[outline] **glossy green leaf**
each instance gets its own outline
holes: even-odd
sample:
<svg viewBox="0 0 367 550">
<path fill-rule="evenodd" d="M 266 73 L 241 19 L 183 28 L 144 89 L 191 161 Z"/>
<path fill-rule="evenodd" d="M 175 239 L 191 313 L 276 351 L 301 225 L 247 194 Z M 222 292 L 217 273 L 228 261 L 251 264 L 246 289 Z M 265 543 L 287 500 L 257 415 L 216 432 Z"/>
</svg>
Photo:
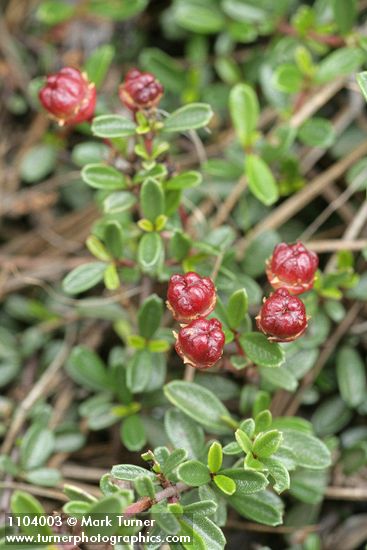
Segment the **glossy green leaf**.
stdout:
<svg viewBox="0 0 367 550">
<path fill-rule="evenodd" d="M 255 131 L 257 126 L 259 115 L 259 104 L 256 94 L 252 88 L 245 84 L 238 84 L 230 91 L 229 102 L 229 107 L 232 120 L 237 136 L 242 145 L 246 146 L 251 143 Z"/>
<path fill-rule="evenodd" d="M 144 446 L 147 440 L 144 425 L 139 415 L 135 414 L 128 417 L 122 422 L 121 429 L 121 439 L 124 445 L 128 450 L 133 452 L 140 451 Z"/>
<path fill-rule="evenodd" d="M 151 232 L 153 233 L 147 233 L 143 235 L 139 243 L 138 250 L 138 261 L 141 268 L 144 273 L 151 273 L 156 271 L 163 257 L 164 250 L 162 240 L 159 234 Z"/>
<path fill-rule="evenodd" d="M 94 390 L 99 391 L 112 389 L 111 381 L 105 366 L 97 354 L 86 346 L 79 345 L 79 346 L 74 347 L 66 364 L 66 370 L 73 380 L 84 387 Z"/>
<path fill-rule="evenodd" d="M 345 47 L 334 51 L 321 61 L 317 68 L 316 79 L 318 83 L 324 83 L 341 76 L 350 74 L 356 71 L 366 59 L 366 54 L 361 49 L 354 47 Z"/>
<path fill-rule="evenodd" d="M 98 89 L 102 84 L 112 61 L 115 53 L 114 47 L 110 44 L 103 44 L 94 50 L 87 60 L 85 66 L 85 70 L 88 76 L 88 79 L 95 84 Z"/>
<path fill-rule="evenodd" d="M 39 501 L 31 495 L 25 492 L 16 490 L 11 496 L 10 505 L 11 512 L 16 516 L 24 517 L 25 514 L 29 516 L 34 515 L 45 514 L 45 510 Z M 26 522 L 22 522 L 22 533 L 36 537 L 39 535 L 49 536 L 53 534 L 51 527 L 47 525 L 25 525 Z"/>
<path fill-rule="evenodd" d="M 164 122 L 164 130 L 167 132 L 184 132 L 190 130 L 198 129 L 208 125 L 213 115 L 213 111 L 209 105 L 202 103 L 192 103 L 182 107 L 175 111 L 166 118 Z"/>
<path fill-rule="evenodd" d="M 173 15 L 176 23 L 185 30 L 201 34 L 211 34 L 219 32 L 223 28 L 225 21 L 223 14 L 217 6 L 195 0 L 186 0 L 188 1 L 178 3 L 173 10 Z"/>
<path fill-rule="evenodd" d="M 243 288 L 236 291 L 231 295 L 228 303 L 226 312 L 230 328 L 235 329 L 239 326 L 245 317 L 247 312 L 248 306 L 248 297 L 246 289 Z"/>
<path fill-rule="evenodd" d="M 166 189 L 171 190 L 182 190 L 191 188 L 196 187 L 202 182 L 202 176 L 199 172 L 193 171 L 187 171 L 175 176 L 167 181 L 165 184 Z"/>
<path fill-rule="evenodd" d="M 280 445 L 282 441 L 282 434 L 277 430 L 273 430 L 257 435 L 253 444 L 253 452 L 257 457 L 264 458 L 268 458 L 276 452 Z"/>
<path fill-rule="evenodd" d="M 227 495 L 232 495 L 236 490 L 236 485 L 235 481 L 227 476 L 219 474 L 220 475 L 215 475 L 213 479 L 214 484 L 224 493 Z"/>
<path fill-rule="evenodd" d="M 22 158 L 20 164 L 20 176 L 23 181 L 27 183 L 33 183 L 44 179 L 55 168 L 56 160 L 56 150 L 52 145 L 44 144 L 36 145 L 29 149 Z"/>
<path fill-rule="evenodd" d="M 283 437 L 283 445 L 291 449 L 295 456 L 295 460 L 298 465 L 306 468 L 318 470 L 330 466 L 331 462 L 331 458 L 330 453 L 325 444 L 315 437 L 307 433 L 298 431 L 291 429 L 285 429 L 282 431 Z"/>
<path fill-rule="evenodd" d="M 283 350 L 277 343 L 270 343 L 264 335 L 256 332 L 247 333 L 240 337 L 240 341 L 243 348 L 249 359 L 259 366 L 270 367 L 278 367 L 285 361 L 285 355 Z"/>
<path fill-rule="evenodd" d="M 282 523 L 283 505 L 282 501 L 274 494 L 267 491 L 259 491 L 252 495 L 248 495 L 244 496 L 236 493 L 228 498 L 229 504 L 241 515 L 253 521 L 272 526 L 280 525 Z"/>
<path fill-rule="evenodd" d="M 125 191 L 111 193 L 104 201 L 104 211 L 109 214 L 114 214 L 123 212 L 129 210 L 136 204 L 137 200 L 133 193 Z"/>
<path fill-rule="evenodd" d="M 335 21 L 339 29 L 342 34 L 346 34 L 351 31 L 355 22 L 358 13 L 357 8 L 357 0 L 349 0 L 346 4 L 345 0 L 332 0 L 331 5 L 332 5 Z"/>
<path fill-rule="evenodd" d="M 250 190 L 259 201 L 268 206 L 273 204 L 279 199 L 279 193 L 277 185 L 273 175 L 269 167 L 262 158 L 254 154 L 248 154 L 245 159 L 245 174 L 247 178 Z"/>
<path fill-rule="evenodd" d="M 318 147 L 327 148 L 333 145 L 336 137 L 335 131 L 333 125 L 329 120 L 319 117 L 314 117 L 304 122 L 300 128 L 298 134 L 301 141 L 306 145 L 312 147 Z"/>
<path fill-rule="evenodd" d="M 223 420 L 223 417 L 230 417 L 230 413 L 218 398 L 210 391 L 194 383 L 176 380 L 169 383 L 164 386 L 164 392 L 168 400 L 174 405 L 197 422 L 205 427 L 210 433 L 223 434 L 228 433 L 230 430 Z"/>
<path fill-rule="evenodd" d="M 222 465 L 223 457 L 222 447 L 220 443 L 216 441 L 214 442 L 213 442 L 209 449 L 208 454 L 208 467 L 211 473 L 217 473 L 220 469 Z"/>
<path fill-rule="evenodd" d="M 93 262 L 85 264 L 79 266 L 70 272 L 65 278 L 62 283 L 64 291 L 69 294 L 77 294 L 90 289 L 103 280 L 103 276 L 106 268 L 106 264 L 101 262 Z"/>
<path fill-rule="evenodd" d="M 207 466 L 200 462 L 192 459 L 180 465 L 177 471 L 178 478 L 185 483 L 191 486 L 196 487 L 210 482 L 211 478 L 209 470 Z"/>
<path fill-rule="evenodd" d="M 152 178 L 147 178 L 144 182 L 141 188 L 140 195 L 140 203 L 143 216 L 153 223 L 155 222 L 156 218 L 164 213 L 165 207 L 164 194 L 162 184 L 156 180 Z"/>
<path fill-rule="evenodd" d="M 149 351 L 145 350 L 139 350 L 135 352 L 135 353 L 129 363 L 127 369 L 127 376 L 126 381 L 128 389 L 133 393 L 138 393 L 144 391 L 150 379 L 152 368 L 152 355 Z"/>
<path fill-rule="evenodd" d="M 139 332 L 144 338 L 149 339 L 153 336 L 159 327 L 163 314 L 163 301 L 155 293 L 145 300 L 138 313 L 138 320 Z"/>
<path fill-rule="evenodd" d="M 126 187 L 126 183 L 124 175 L 113 167 L 97 163 L 95 164 L 89 164 L 83 167 L 81 174 L 83 181 L 93 188 L 111 191 Z"/>
<path fill-rule="evenodd" d="M 336 366 L 338 384 L 341 396 L 345 403 L 351 407 L 355 407 L 359 405 L 364 401 L 366 393 L 366 375 L 365 366 L 359 353 L 351 347 L 345 346 L 338 350 Z"/>
<path fill-rule="evenodd" d="M 203 429 L 189 417 L 180 411 L 175 409 L 170 409 L 165 416 L 165 429 L 170 440 L 175 447 L 181 447 L 186 450 L 190 458 L 197 458 L 202 454 L 205 442 Z"/>
<path fill-rule="evenodd" d="M 33 424 L 27 431 L 22 441 L 20 448 L 20 459 L 21 467 L 26 470 L 33 470 L 44 464 L 54 450 L 54 435 L 50 430 L 41 425 Z"/>
<path fill-rule="evenodd" d="M 247 433 L 240 429 L 237 429 L 235 433 L 235 437 L 238 444 L 245 453 L 250 453 L 252 449 L 252 443 Z"/>
</svg>

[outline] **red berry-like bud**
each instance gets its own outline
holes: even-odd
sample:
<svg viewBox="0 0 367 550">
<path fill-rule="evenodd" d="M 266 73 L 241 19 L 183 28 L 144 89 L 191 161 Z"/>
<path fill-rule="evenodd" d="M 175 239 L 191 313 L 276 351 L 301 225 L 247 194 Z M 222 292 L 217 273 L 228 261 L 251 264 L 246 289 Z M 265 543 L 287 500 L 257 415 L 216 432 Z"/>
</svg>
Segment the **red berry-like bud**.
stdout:
<svg viewBox="0 0 367 550">
<path fill-rule="evenodd" d="M 318 257 L 316 253 L 307 249 L 300 241 L 294 244 L 280 243 L 275 248 L 272 257 L 267 260 L 266 265 L 266 271 L 268 279 L 273 288 L 287 288 L 291 294 L 300 294 L 309 290 L 313 287 L 316 272 L 318 265 Z"/>
<path fill-rule="evenodd" d="M 65 67 L 57 73 L 48 76 L 44 87 L 40 90 L 39 95 L 40 102 L 53 118 L 56 118 L 60 126 L 78 124 L 91 118 L 94 113 L 96 102 L 96 91 L 94 83 L 89 82 L 85 73 L 81 73 L 78 69 L 70 67 Z"/>
<path fill-rule="evenodd" d="M 146 110 L 157 106 L 163 94 L 163 87 L 153 74 L 146 72 L 141 72 L 135 68 L 128 72 L 123 83 L 119 88 L 119 95 L 120 99 L 125 106 L 133 112 L 144 109 Z"/>
<path fill-rule="evenodd" d="M 256 319 L 257 325 L 262 332 L 268 336 L 269 341 L 278 342 L 289 342 L 294 340 L 301 336 L 306 330 L 308 323 L 305 307 L 302 301 L 296 296 L 292 296 L 287 289 L 281 288 L 264 300 L 263 305 Z"/>
<path fill-rule="evenodd" d="M 181 329 L 177 337 L 175 348 L 178 353 L 185 363 L 199 369 L 206 369 L 212 367 L 222 356 L 225 339 L 221 323 L 216 319 L 209 319 L 200 318 L 193 321 L 188 325 Z"/>
<path fill-rule="evenodd" d="M 184 275 L 176 274 L 171 276 L 167 293 L 167 305 L 177 321 L 184 322 L 188 322 L 199 317 L 204 317 L 210 314 L 213 310 L 215 306 L 216 300 L 215 286 L 211 279 L 207 277 L 200 277 L 196 272 L 189 272 Z"/>
</svg>

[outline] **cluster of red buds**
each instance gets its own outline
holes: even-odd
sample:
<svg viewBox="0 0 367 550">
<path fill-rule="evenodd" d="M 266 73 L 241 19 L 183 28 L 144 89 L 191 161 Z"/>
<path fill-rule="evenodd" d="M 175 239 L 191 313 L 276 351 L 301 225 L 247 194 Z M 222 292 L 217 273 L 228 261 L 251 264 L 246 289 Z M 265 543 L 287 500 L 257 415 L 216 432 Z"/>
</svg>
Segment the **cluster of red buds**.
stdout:
<svg viewBox="0 0 367 550">
<path fill-rule="evenodd" d="M 256 319 L 258 328 L 268 336 L 269 341 L 278 342 L 290 342 L 300 337 L 305 331 L 308 325 L 308 319 L 304 305 L 298 295 L 311 289 L 313 286 L 318 265 L 318 258 L 316 254 L 308 249 L 301 243 L 290 244 L 282 243 L 276 246 L 272 255 L 266 263 L 266 271 L 269 282 L 277 290 L 266 299 Z"/>
<path fill-rule="evenodd" d="M 171 277 L 168 288 L 167 297 L 167 305 L 176 320 L 181 323 L 181 328 L 178 334 L 174 333 L 176 338 L 175 349 L 184 362 L 198 369 L 206 369 L 211 367 L 222 357 L 225 338 L 220 321 L 216 318 L 205 319 L 214 309 L 216 302 L 216 291 L 213 281 L 207 277 L 200 277 L 197 273 L 189 272 L 184 275 L 176 274 Z"/>
<path fill-rule="evenodd" d="M 48 76 L 44 87 L 40 90 L 39 95 L 40 102 L 53 118 L 57 120 L 60 126 L 67 125 L 74 125 L 85 121 L 91 118 L 94 113 L 96 102 L 96 89 L 94 83 L 88 81 L 87 75 L 72 67 L 65 67 L 57 73 Z"/>
<path fill-rule="evenodd" d="M 56 119 L 59 125 L 74 125 L 89 120 L 94 114 L 96 103 L 96 91 L 95 84 L 89 81 L 86 74 L 73 67 L 64 67 L 58 72 L 47 77 L 45 84 L 39 92 L 39 98 L 42 105 L 48 112 L 52 118 Z M 120 86 L 119 91 L 120 98 L 125 107 L 135 113 L 140 110 L 150 110 L 157 106 L 163 94 L 163 87 L 153 74 L 146 72 L 141 72 L 137 69 L 131 69 L 127 74 L 124 81 Z"/>
</svg>

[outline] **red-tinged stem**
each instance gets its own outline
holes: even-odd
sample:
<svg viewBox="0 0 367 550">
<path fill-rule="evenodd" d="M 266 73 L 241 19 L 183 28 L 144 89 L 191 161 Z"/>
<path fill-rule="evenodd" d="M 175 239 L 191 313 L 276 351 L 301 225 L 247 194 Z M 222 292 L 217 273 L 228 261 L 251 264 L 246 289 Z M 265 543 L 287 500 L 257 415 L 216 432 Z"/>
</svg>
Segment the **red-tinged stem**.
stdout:
<svg viewBox="0 0 367 550">
<path fill-rule="evenodd" d="M 314 31 L 310 30 L 307 34 L 307 38 L 309 38 L 319 43 L 327 45 L 331 47 L 339 47 L 345 45 L 345 41 L 342 37 L 334 35 L 322 35 Z M 299 36 L 298 31 L 287 22 L 281 22 L 278 26 L 278 31 L 284 34 L 292 36 Z"/>
<path fill-rule="evenodd" d="M 189 217 L 187 212 L 184 206 L 181 204 L 179 207 L 179 214 L 181 222 L 183 229 L 186 229 L 188 218 Z"/>
<path fill-rule="evenodd" d="M 127 507 L 123 512 L 124 516 L 130 516 L 135 515 L 148 510 L 155 504 L 162 501 L 166 499 L 178 498 L 179 494 L 190 489 L 191 487 L 181 482 L 174 485 L 171 485 L 156 494 L 154 499 L 148 497 L 144 497 L 132 504 Z"/>
</svg>

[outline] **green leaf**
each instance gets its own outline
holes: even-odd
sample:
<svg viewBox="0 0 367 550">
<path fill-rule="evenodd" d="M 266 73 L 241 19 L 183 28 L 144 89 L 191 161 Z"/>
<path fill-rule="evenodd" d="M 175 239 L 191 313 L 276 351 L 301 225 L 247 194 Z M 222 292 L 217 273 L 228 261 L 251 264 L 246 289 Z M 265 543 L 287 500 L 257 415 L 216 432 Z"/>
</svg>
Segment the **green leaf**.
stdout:
<svg viewBox="0 0 367 550">
<path fill-rule="evenodd" d="M 268 410 L 263 410 L 256 415 L 255 422 L 255 433 L 259 433 L 266 430 L 271 426 L 272 422 L 272 415 L 270 411 Z"/>
<path fill-rule="evenodd" d="M 113 291 L 113 290 L 117 290 L 120 286 L 120 280 L 118 275 L 116 266 L 113 264 L 109 264 L 106 268 L 104 275 L 104 283 L 107 289 Z"/>
<path fill-rule="evenodd" d="M 52 453 L 54 448 L 54 435 L 50 430 L 42 426 L 43 425 L 33 424 L 27 431 L 22 441 L 20 449 L 20 463 L 22 468 L 26 470 L 31 470 L 43 465 Z"/>
<path fill-rule="evenodd" d="M 103 18 L 110 18 L 117 21 L 122 21 L 130 18 L 136 15 L 145 9 L 148 3 L 148 0 L 130 0 L 127 2 L 124 0 L 116 0 L 106 3 L 105 0 L 94 0 L 89 2 L 88 9 L 91 13 L 94 13 Z"/>
<path fill-rule="evenodd" d="M 126 183 L 124 175 L 113 167 L 97 163 L 95 164 L 89 164 L 83 167 L 81 174 L 83 181 L 93 188 L 109 191 L 126 187 Z"/>
<path fill-rule="evenodd" d="M 268 480 L 262 473 L 253 471 L 245 470 L 242 468 L 230 468 L 221 470 L 221 475 L 225 475 L 235 481 L 236 487 L 236 496 L 242 496 L 252 494 L 262 490 L 268 485 Z"/>
<path fill-rule="evenodd" d="M 98 161 L 102 162 L 104 160 L 108 158 L 109 148 L 103 143 L 99 143 L 95 141 L 88 141 L 75 145 L 72 151 L 72 160 L 77 166 L 82 167 L 87 164 L 89 164 Z"/>
<path fill-rule="evenodd" d="M 155 293 L 145 300 L 138 313 L 138 321 L 139 331 L 140 335 L 147 339 L 151 339 L 158 329 L 160 325 L 163 314 L 163 301 Z"/>
<path fill-rule="evenodd" d="M 144 391 L 150 379 L 152 368 L 152 357 L 150 352 L 146 350 L 138 350 L 133 356 L 127 367 L 127 376 L 126 381 L 128 389 L 133 393 L 138 393 Z"/>
<path fill-rule="evenodd" d="M 347 4 L 344 0 L 332 0 L 331 5 L 332 5 L 335 21 L 341 33 L 345 34 L 349 33 L 352 29 L 356 19 L 357 15 L 357 0 L 348 0 Z"/>
<path fill-rule="evenodd" d="M 223 420 L 223 417 L 230 417 L 230 413 L 218 398 L 210 391 L 194 383 L 176 380 L 169 383 L 164 386 L 164 392 L 168 400 L 174 405 L 197 422 L 205 427 L 210 433 L 223 434 L 230 432 L 230 430 Z"/>
<path fill-rule="evenodd" d="M 191 240 L 186 234 L 179 232 L 181 231 L 176 231 L 173 236 L 170 240 L 169 247 L 169 253 L 179 262 L 183 260 L 188 254 L 190 250 L 191 246 Z"/>
<path fill-rule="evenodd" d="M 195 502 L 191 504 L 185 505 L 184 508 L 185 513 L 190 514 L 194 514 L 203 515 L 207 517 L 212 515 L 216 512 L 217 508 L 217 503 L 212 500 L 203 500 L 199 502 Z M 201 492 L 204 486 L 200 490 Z M 206 486 L 205 489 L 209 489 Z"/>
<path fill-rule="evenodd" d="M 146 475 L 143 476 L 135 478 L 134 483 L 135 488 L 139 496 L 148 496 L 153 499 L 154 499 L 155 495 L 155 489 L 152 480 Z"/>
<path fill-rule="evenodd" d="M 127 464 L 121 464 L 113 466 L 111 471 L 111 475 L 117 479 L 128 481 L 133 481 L 137 478 L 143 476 L 147 476 L 151 479 L 154 480 L 156 476 L 153 472 L 139 466 Z"/>
<path fill-rule="evenodd" d="M 235 437 L 238 444 L 245 453 L 250 453 L 252 449 L 252 443 L 249 437 L 245 432 L 240 429 L 237 429 L 235 433 Z"/>
<path fill-rule="evenodd" d="M 251 192 L 259 201 L 268 206 L 273 204 L 279 199 L 279 193 L 277 185 L 273 175 L 267 164 L 258 156 L 254 154 L 248 154 L 245 159 L 245 174 L 247 178 Z"/>
<path fill-rule="evenodd" d="M 325 444 L 315 437 L 307 433 L 297 431 L 290 429 L 285 429 L 282 431 L 283 435 L 283 445 L 291 449 L 295 456 L 296 463 L 300 466 L 315 470 L 327 468 L 331 463 L 331 458 L 330 453 Z"/>
<path fill-rule="evenodd" d="M 260 366 L 269 367 L 279 367 L 285 360 L 285 355 L 283 349 L 278 344 L 269 342 L 264 334 L 253 332 L 251 333 L 246 333 L 240 337 L 240 341 L 246 354 L 251 361 Z"/>
<path fill-rule="evenodd" d="M 109 44 L 105 44 L 100 46 L 94 50 L 87 60 L 85 66 L 85 70 L 87 73 L 89 80 L 95 84 L 98 89 L 101 86 L 104 80 L 115 53 L 115 50 L 113 46 Z"/>
<path fill-rule="evenodd" d="M 104 273 L 106 268 L 106 264 L 101 262 L 92 262 L 90 263 L 81 265 L 74 269 L 64 278 L 62 285 L 65 292 L 69 294 L 77 294 L 88 290 L 96 285 L 103 280 Z"/>
<path fill-rule="evenodd" d="M 153 232 L 144 234 L 140 240 L 138 248 L 138 262 L 141 268 L 144 273 L 151 273 L 156 271 L 163 257 L 164 250 L 162 240 L 159 234 Z"/>
<path fill-rule="evenodd" d="M 172 451 L 172 452 L 167 458 L 164 462 L 162 469 L 163 473 L 167 475 L 173 472 L 177 466 L 187 458 L 187 452 L 183 449 L 179 448 Z"/>
<path fill-rule="evenodd" d="M 199 425 L 186 415 L 180 411 L 172 409 L 165 414 L 165 429 L 172 444 L 176 447 L 181 447 L 187 451 L 189 458 L 197 458 L 202 454 L 205 442 L 203 429 Z"/>
<path fill-rule="evenodd" d="M 365 71 L 357 74 L 356 78 L 357 80 L 357 82 L 361 90 L 366 101 L 367 101 L 367 71 Z"/>
<path fill-rule="evenodd" d="M 133 193 L 125 191 L 115 192 L 111 194 L 105 199 L 103 204 L 105 213 L 112 214 L 120 213 L 129 210 L 136 204 L 137 200 Z"/>
<path fill-rule="evenodd" d="M 34 515 L 45 514 L 45 510 L 37 499 L 28 493 L 21 491 L 14 491 L 11 497 L 10 506 L 12 514 L 16 516 L 24 517 L 24 515 Z M 47 525 L 25 525 L 22 521 L 22 533 L 36 537 L 39 535 L 49 536 L 53 534 L 52 529 Z"/>
<path fill-rule="evenodd" d="M 153 223 L 155 222 L 156 218 L 164 213 L 165 209 L 165 204 L 163 188 L 161 183 L 156 180 L 152 178 L 147 178 L 144 182 L 141 188 L 140 195 L 140 203 L 143 215 L 146 218 Z"/>
<path fill-rule="evenodd" d="M 85 346 L 81 345 L 74 347 L 66 364 L 66 369 L 68 373 L 74 381 L 86 388 L 98 391 L 105 390 L 103 389 L 111 390 L 112 388 L 111 382 L 104 364 L 96 353 Z"/>
<path fill-rule="evenodd" d="M 351 407 L 356 407 L 364 401 L 366 392 L 366 374 L 364 364 L 358 352 L 351 347 L 345 346 L 338 351 L 336 363 L 337 379 L 340 392 L 342 399 Z"/>
<path fill-rule="evenodd" d="M 301 141 L 306 145 L 312 147 L 317 147 L 328 148 L 334 144 L 336 136 L 334 128 L 332 124 L 329 120 L 319 117 L 308 119 L 300 128 L 298 134 Z"/>
<path fill-rule="evenodd" d="M 144 425 L 139 415 L 135 414 L 128 417 L 122 422 L 121 429 L 121 439 L 123 443 L 128 450 L 133 452 L 141 450 L 145 445 L 147 440 Z"/>
<path fill-rule="evenodd" d="M 182 107 L 175 111 L 166 118 L 164 122 L 164 130 L 167 132 L 184 132 L 190 130 L 198 129 L 208 125 L 213 115 L 213 111 L 209 105 L 202 103 L 192 103 Z"/>
<path fill-rule="evenodd" d="M 40 22 L 50 26 L 53 26 L 63 22 L 71 18 L 76 10 L 76 6 L 64 2 L 64 0 L 44 0 L 38 7 L 36 13 L 36 17 Z"/>
<path fill-rule="evenodd" d="M 337 395 L 322 402 L 315 411 L 312 416 L 312 423 L 316 434 L 320 436 L 324 436 L 336 434 L 338 432 L 343 428 L 348 425 L 352 417 L 352 412 L 347 405 L 339 395 Z"/>
<path fill-rule="evenodd" d="M 152 519 L 161 529 L 167 533 L 172 534 L 176 534 L 180 531 L 181 527 L 179 522 L 176 518 L 174 514 L 168 510 L 164 504 L 159 503 L 152 506 L 150 511 Z"/>
<path fill-rule="evenodd" d="M 287 63 L 279 66 L 276 70 L 274 74 L 274 84 L 276 88 L 282 92 L 291 94 L 296 93 L 300 91 L 303 85 L 304 76 L 297 66 L 293 64 Z"/>
<path fill-rule="evenodd" d="M 282 434 L 277 430 L 273 430 L 257 435 L 254 442 L 253 447 L 253 454 L 261 458 L 268 458 L 276 452 L 280 445 L 282 441 Z"/>
<path fill-rule="evenodd" d="M 278 369 L 274 369 L 270 367 L 260 367 L 259 371 L 261 376 L 263 380 L 270 383 L 272 386 L 281 388 L 291 392 L 295 390 L 298 384 L 297 380 L 293 374 L 289 371 L 282 367 Z"/>
<path fill-rule="evenodd" d="M 191 486 L 196 487 L 203 485 L 210 482 L 211 478 L 209 470 L 207 466 L 200 462 L 192 459 L 182 464 L 178 467 L 177 474 L 180 480 L 187 484 Z"/>
<path fill-rule="evenodd" d="M 335 78 L 350 74 L 356 71 L 365 60 L 366 55 L 361 49 L 354 47 L 344 47 L 333 52 L 321 61 L 318 66 L 316 76 L 316 81 L 320 84 L 330 81 Z"/>
<path fill-rule="evenodd" d="M 245 496 L 236 493 L 228 498 L 229 504 L 241 515 L 249 519 L 266 525 L 275 526 L 280 525 L 282 522 L 283 505 L 281 500 L 274 494 L 267 491 L 260 491 L 255 494 Z"/>
<path fill-rule="evenodd" d="M 183 520 L 189 524 L 191 533 L 193 528 L 195 533 L 199 535 L 205 543 L 203 549 L 208 550 L 223 550 L 226 543 L 222 530 L 218 527 L 208 518 L 202 515 L 184 515 Z M 193 548 L 190 542 L 186 547 L 186 548 L 191 550 Z"/>
<path fill-rule="evenodd" d="M 180 2 L 174 7 L 173 14 L 175 22 L 185 30 L 200 34 L 211 34 L 219 32 L 223 28 L 225 21 L 224 15 L 221 12 L 216 5 L 210 5 L 196 0 L 188 0 L 184 3 Z"/>
<path fill-rule="evenodd" d="M 96 257 L 98 259 L 104 262 L 107 262 L 111 260 L 111 256 L 110 256 L 102 242 L 94 235 L 91 235 L 87 238 L 86 245 L 90 253 Z"/>
<path fill-rule="evenodd" d="M 229 98 L 229 108 L 233 124 L 238 138 L 242 145 L 246 146 L 251 144 L 253 140 L 253 136 L 257 125 L 260 111 L 257 97 L 255 92 L 250 86 L 241 83 L 232 88 Z"/>
<path fill-rule="evenodd" d="M 165 184 L 166 189 L 171 190 L 182 190 L 191 188 L 196 187 L 202 182 L 202 176 L 199 172 L 193 171 L 187 171 L 175 176 L 167 181 Z"/>
<path fill-rule="evenodd" d="M 56 152 L 55 147 L 47 144 L 40 144 L 42 145 L 37 145 L 28 150 L 21 160 L 20 165 L 20 176 L 23 181 L 27 183 L 33 183 L 44 179 L 54 169 L 56 162 Z"/>
<path fill-rule="evenodd" d="M 99 514 L 104 514 L 104 517 L 108 517 L 110 524 L 101 526 L 99 522 L 92 522 L 92 525 L 88 525 L 84 528 L 88 537 L 97 536 L 105 536 L 112 535 L 117 531 L 118 525 L 118 514 L 121 514 L 122 503 L 119 497 L 111 495 L 103 498 L 91 506 L 88 512 L 87 516 L 91 516 L 93 518 L 98 517 L 96 518 L 103 517 Z"/>
<path fill-rule="evenodd" d="M 104 241 L 107 248 L 114 258 L 121 258 L 123 250 L 123 234 L 121 226 L 117 221 L 109 221 L 105 226 L 104 237 Z"/>
<path fill-rule="evenodd" d="M 61 474 L 58 469 L 52 468 L 37 468 L 26 473 L 25 478 L 28 482 L 32 484 L 37 485 L 48 487 L 54 487 L 59 484 L 62 478 Z"/>
<path fill-rule="evenodd" d="M 275 480 L 274 490 L 279 494 L 286 490 L 288 490 L 290 486 L 290 477 L 287 469 L 283 463 L 275 458 L 265 458 L 261 460 L 268 470 L 270 475 Z"/>
<path fill-rule="evenodd" d="M 211 473 L 217 473 L 220 469 L 222 465 L 223 458 L 222 447 L 220 443 L 216 441 L 214 442 L 213 442 L 209 449 L 208 454 L 208 467 Z"/>
<path fill-rule="evenodd" d="M 298 499 L 308 504 L 317 504 L 322 500 L 328 479 L 328 474 L 326 470 L 321 470 L 317 471 L 306 469 L 297 469 L 297 472 L 292 473 L 290 483 L 290 493 Z"/>
<path fill-rule="evenodd" d="M 245 317 L 247 312 L 248 306 L 248 297 L 246 289 L 242 288 L 234 292 L 230 297 L 227 307 L 227 316 L 229 323 L 230 329 L 236 329 L 241 323 Z"/>
<path fill-rule="evenodd" d="M 236 485 L 235 481 L 227 476 L 219 474 L 214 476 L 213 480 L 215 484 L 221 491 L 227 495 L 232 495 L 236 490 Z"/>
</svg>

